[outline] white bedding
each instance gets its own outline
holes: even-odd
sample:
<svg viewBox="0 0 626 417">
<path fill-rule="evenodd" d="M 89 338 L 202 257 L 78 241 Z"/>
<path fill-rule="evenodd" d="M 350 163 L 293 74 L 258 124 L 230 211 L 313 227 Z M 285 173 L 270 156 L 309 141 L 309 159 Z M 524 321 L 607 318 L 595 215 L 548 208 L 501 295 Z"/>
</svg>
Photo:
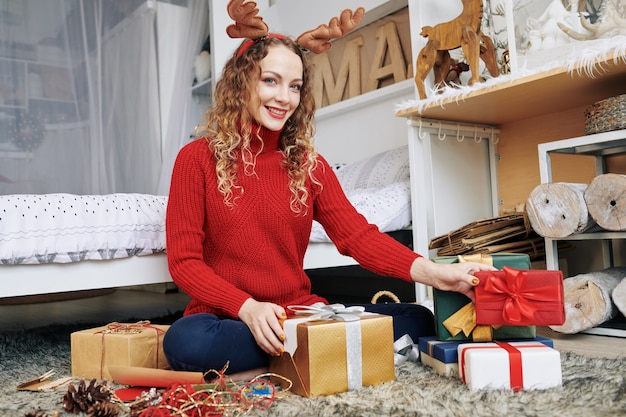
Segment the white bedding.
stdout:
<svg viewBox="0 0 626 417">
<path fill-rule="evenodd" d="M 369 222 L 377 225 L 380 231 L 385 232 L 389 232 L 408 228 L 411 224 L 410 184 L 408 180 L 403 182 L 396 182 L 381 188 L 374 188 L 358 189 L 346 191 L 346 195 L 358 211 L 364 215 Z M 310 238 L 310 242 L 331 242 L 323 227 L 318 222 L 314 222 Z"/>
<path fill-rule="evenodd" d="M 0 195 L 0 263 L 5 264 L 22 264 L 67 263 L 88 260 L 105 260 L 152 254 L 165 251 L 165 225 L 164 221 L 167 197 L 139 194 L 82 195 L 60 194 L 45 194 L 41 195 Z"/>
<path fill-rule="evenodd" d="M 6 265 L 62 263 L 70 263 L 88 260 L 110 260 L 165 252 L 165 217 L 167 197 L 141 194 L 77 195 L 59 193 L 38 195 L 0 195 L 0 263 Z M 372 223 L 377 225 L 381 231 L 386 232 L 408 228 L 411 223 L 408 153 L 406 147 L 400 147 L 338 169 L 337 176 L 348 197 L 358 210 Z M 330 242 L 320 223 L 314 223 L 310 242 Z"/>
<path fill-rule="evenodd" d="M 346 195 L 355 207 L 371 223 L 377 225 L 380 231 L 389 232 L 409 228 L 411 224 L 410 170 L 407 145 L 382 152 L 348 165 L 340 165 L 335 169 L 338 179 Z M 322 226 L 314 221 L 310 242 L 331 242 Z"/>
</svg>

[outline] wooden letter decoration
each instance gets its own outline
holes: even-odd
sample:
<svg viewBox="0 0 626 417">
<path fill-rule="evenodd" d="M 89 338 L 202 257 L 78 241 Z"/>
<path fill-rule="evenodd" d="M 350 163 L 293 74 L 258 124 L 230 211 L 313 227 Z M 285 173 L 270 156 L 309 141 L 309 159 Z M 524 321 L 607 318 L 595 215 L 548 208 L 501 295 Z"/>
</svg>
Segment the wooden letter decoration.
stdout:
<svg viewBox="0 0 626 417">
<path fill-rule="evenodd" d="M 313 57 L 316 69 L 314 73 L 315 99 L 316 103 L 322 103 L 324 92 L 327 94 L 329 103 L 333 104 L 342 101 L 347 83 L 348 86 L 347 98 L 355 97 L 361 94 L 361 79 L 360 74 L 361 68 L 360 49 L 364 43 L 363 38 L 360 36 L 346 43 L 343 57 L 339 71 L 335 79 L 328 54 L 320 54 Z"/>
<path fill-rule="evenodd" d="M 356 30 L 347 36 L 334 41 L 332 49 L 320 54 L 311 54 L 309 58 L 314 66 L 313 77 L 315 102 L 318 108 L 334 104 L 405 80 L 413 76 L 413 67 L 411 63 L 410 26 L 408 8 L 406 7 L 394 13 L 386 16 L 377 21 Z"/>
<path fill-rule="evenodd" d="M 371 70 L 367 91 L 377 89 L 379 84 L 379 80 L 392 76 L 395 82 L 399 82 L 406 79 L 406 66 L 397 27 L 395 22 L 391 21 L 378 28 L 376 33 L 377 39 L 377 43 L 374 61 Z M 385 54 L 387 51 L 390 62 L 388 65 L 384 66 Z"/>
</svg>

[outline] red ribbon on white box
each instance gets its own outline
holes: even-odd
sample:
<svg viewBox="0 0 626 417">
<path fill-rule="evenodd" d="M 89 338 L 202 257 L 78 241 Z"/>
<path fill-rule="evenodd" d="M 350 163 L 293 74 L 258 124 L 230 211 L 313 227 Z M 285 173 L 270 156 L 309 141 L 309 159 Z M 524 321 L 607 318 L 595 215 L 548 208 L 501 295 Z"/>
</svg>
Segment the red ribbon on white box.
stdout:
<svg viewBox="0 0 626 417">
<path fill-rule="evenodd" d="M 521 351 L 509 343 L 496 341 L 494 343 L 499 347 L 507 351 L 509 358 L 510 387 L 515 393 L 524 388 L 524 382 Z M 459 360 L 459 364 L 462 381 L 467 384 L 465 368 L 465 359 L 467 352 L 473 349 L 492 349 L 495 347 L 490 343 L 486 343 L 483 345 L 470 346 L 465 348 Z M 541 342 L 536 344 L 524 344 L 522 348 L 550 348 Z"/>
</svg>

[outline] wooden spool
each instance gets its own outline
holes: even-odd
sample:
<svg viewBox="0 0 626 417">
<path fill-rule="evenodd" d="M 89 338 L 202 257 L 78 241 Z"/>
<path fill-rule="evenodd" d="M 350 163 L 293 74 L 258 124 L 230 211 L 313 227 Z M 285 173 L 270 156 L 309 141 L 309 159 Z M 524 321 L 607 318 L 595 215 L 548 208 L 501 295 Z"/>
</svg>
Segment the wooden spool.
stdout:
<svg viewBox="0 0 626 417">
<path fill-rule="evenodd" d="M 609 173 L 597 176 L 589 185 L 584 194 L 584 198 L 587 205 L 589 214 L 598 225 L 604 229 L 611 231 L 622 231 L 626 230 L 626 175 Z"/>
<path fill-rule="evenodd" d="M 577 275 L 564 280 L 564 301 L 566 320 L 562 326 L 548 326 L 553 330 L 563 333 L 571 334 L 586 330 L 599 325 L 614 317 L 617 311 L 612 301 L 611 295 L 615 288 L 626 276 L 626 267 L 616 267 L 600 271 Z"/>
<path fill-rule="evenodd" d="M 565 183 L 546 183 L 535 187 L 528 197 L 526 204 L 526 210 L 532 227 L 540 236 L 551 238 L 561 238 L 588 230 L 595 225 L 589 214 L 584 198 L 584 194 L 587 184 Z"/>
</svg>

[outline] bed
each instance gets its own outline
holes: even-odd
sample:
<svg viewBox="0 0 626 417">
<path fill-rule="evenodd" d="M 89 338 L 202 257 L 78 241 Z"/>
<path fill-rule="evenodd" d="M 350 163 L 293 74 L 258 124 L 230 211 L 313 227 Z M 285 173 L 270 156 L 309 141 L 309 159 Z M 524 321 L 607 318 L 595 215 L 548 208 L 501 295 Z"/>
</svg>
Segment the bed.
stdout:
<svg viewBox="0 0 626 417">
<path fill-rule="evenodd" d="M 159 283 L 171 281 L 167 268 L 165 249 L 165 229 L 164 220 L 167 197 L 138 194 L 83 195 L 61 194 L 47 194 L 35 195 L 17 194 L 0 196 L 0 272 L 1 280 L 0 297 L 10 297 Z"/>
<path fill-rule="evenodd" d="M 142 194 L 77 195 L 56 193 L 36 195 L 28 194 L 0 195 L 0 274 L 1 278 L 0 298 L 163 283 L 172 281 L 167 266 L 165 242 L 165 213 L 168 197 Z M 399 147 L 349 165 L 338 165 L 334 167 L 347 196 L 365 217 L 385 232 L 409 228 L 411 223 L 409 172 L 407 147 Z M 304 265 L 306 270 L 356 264 L 352 258 L 340 255 L 320 224 L 314 223 Z"/>
</svg>

